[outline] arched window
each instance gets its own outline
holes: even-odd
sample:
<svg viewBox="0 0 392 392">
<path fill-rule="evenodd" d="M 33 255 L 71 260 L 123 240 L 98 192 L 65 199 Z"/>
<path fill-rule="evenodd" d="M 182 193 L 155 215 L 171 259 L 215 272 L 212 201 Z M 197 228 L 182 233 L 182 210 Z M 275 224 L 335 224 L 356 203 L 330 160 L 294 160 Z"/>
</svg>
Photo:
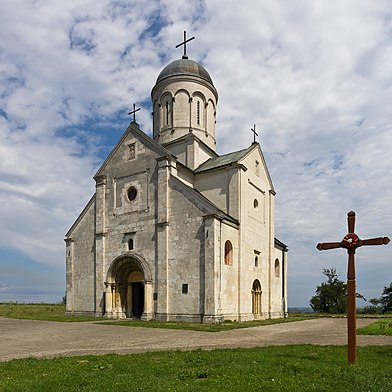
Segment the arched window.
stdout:
<svg viewBox="0 0 392 392">
<path fill-rule="evenodd" d="M 204 111 L 206 106 L 205 101 L 205 97 L 200 93 L 196 93 L 192 98 L 192 123 L 198 128 L 203 128 L 204 130 L 205 124 L 205 115 Z"/>
<path fill-rule="evenodd" d="M 274 267 L 275 277 L 279 278 L 280 274 L 279 265 L 279 259 L 275 259 L 275 263 Z"/>
<path fill-rule="evenodd" d="M 233 248 L 231 243 L 228 239 L 225 243 L 225 254 L 224 261 L 225 265 L 232 265 L 232 260 Z"/>
<path fill-rule="evenodd" d="M 134 242 L 133 238 L 130 238 L 128 241 L 128 250 L 133 250 L 134 248 Z"/>
<path fill-rule="evenodd" d="M 169 103 L 170 102 L 166 101 L 165 108 L 165 125 L 169 125 Z"/>
<path fill-rule="evenodd" d="M 256 279 L 253 283 L 252 288 L 252 313 L 256 316 L 260 316 L 261 314 L 261 296 L 262 294 L 260 281 Z"/>
<path fill-rule="evenodd" d="M 258 267 L 259 261 L 259 259 L 257 255 L 255 257 L 255 267 Z"/>
<path fill-rule="evenodd" d="M 167 127 L 172 125 L 172 108 L 173 102 L 172 97 L 168 94 L 166 94 L 162 100 L 162 104 L 161 111 L 162 115 L 161 120 L 161 126 L 163 127 Z"/>
</svg>

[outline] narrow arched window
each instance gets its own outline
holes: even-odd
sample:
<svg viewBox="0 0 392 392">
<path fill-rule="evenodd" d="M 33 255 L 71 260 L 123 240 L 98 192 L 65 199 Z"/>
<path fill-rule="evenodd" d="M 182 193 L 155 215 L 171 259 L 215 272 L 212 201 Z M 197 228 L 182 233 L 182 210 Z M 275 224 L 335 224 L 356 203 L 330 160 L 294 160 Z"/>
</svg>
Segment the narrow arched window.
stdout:
<svg viewBox="0 0 392 392">
<path fill-rule="evenodd" d="M 256 279 L 253 283 L 252 288 L 252 313 L 256 316 L 260 316 L 261 314 L 261 299 L 262 294 L 260 281 Z"/>
<path fill-rule="evenodd" d="M 166 101 L 165 106 L 165 125 L 169 125 L 169 103 L 170 102 Z"/>
<path fill-rule="evenodd" d="M 197 124 L 200 125 L 200 101 L 197 101 Z"/>
<path fill-rule="evenodd" d="M 232 265 L 232 259 L 233 249 L 232 245 L 230 241 L 226 241 L 225 244 L 225 254 L 224 261 L 225 265 Z"/>
<path fill-rule="evenodd" d="M 279 265 L 279 259 L 275 259 L 275 263 L 274 267 L 275 277 L 279 278 L 280 274 Z"/>
<path fill-rule="evenodd" d="M 134 241 L 132 238 L 128 240 L 128 250 L 133 250 L 134 248 Z"/>
</svg>

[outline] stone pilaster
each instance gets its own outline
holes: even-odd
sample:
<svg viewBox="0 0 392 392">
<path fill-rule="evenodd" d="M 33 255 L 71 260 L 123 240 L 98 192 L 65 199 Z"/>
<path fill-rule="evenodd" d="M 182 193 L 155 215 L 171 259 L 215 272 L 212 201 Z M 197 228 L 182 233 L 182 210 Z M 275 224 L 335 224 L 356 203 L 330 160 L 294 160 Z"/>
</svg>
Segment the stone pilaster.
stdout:
<svg viewBox="0 0 392 392">
<path fill-rule="evenodd" d="M 163 157 L 158 160 L 158 188 L 157 192 L 158 196 L 157 210 L 157 222 L 156 226 L 157 242 L 156 267 L 155 286 L 155 291 L 157 296 L 156 301 L 156 318 L 160 320 L 167 320 L 169 312 L 169 287 L 168 283 L 169 269 L 168 261 L 169 255 L 168 243 L 169 237 L 169 188 L 170 166 L 170 157 Z"/>
<path fill-rule="evenodd" d="M 65 239 L 66 245 L 66 313 L 71 314 L 75 310 L 74 307 L 74 239 L 70 238 Z"/>
<path fill-rule="evenodd" d="M 106 230 L 106 175 L 101 175 L 95 178 L 96 182 L 96 191 L 95 214 L 95 278 L 94 282 L 95 290 L 95 299 L 94 310 L 97 315 L 101 315 L 104 311 L 103 307 L 105 287 L 103 282 L 106 280 L 105 271 L 105 256 L 106 248 L 105 250 Z"/>
<path fill-rule="evenodd" d="M 205 238 L 204 247 L 205 260 L 204 263 L 204 303 L 203 322 L 206 323 L 217 322 L 221 320 L 221 296 L 222 284 L 221 279 L 222 275 L 221 244 L 221 223 L 214 214 L 208 216 L 204 216 L 204 234 Z"/>
</svg>

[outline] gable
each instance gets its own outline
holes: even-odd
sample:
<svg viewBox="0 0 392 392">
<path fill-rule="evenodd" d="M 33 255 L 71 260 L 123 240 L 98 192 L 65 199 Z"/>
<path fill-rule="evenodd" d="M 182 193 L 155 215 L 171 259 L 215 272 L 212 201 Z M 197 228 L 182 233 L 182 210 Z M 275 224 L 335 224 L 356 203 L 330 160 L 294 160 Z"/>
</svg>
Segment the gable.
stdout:
<svg viewBox="0 0 392 392">
<path fill-rule="evenodd" d="M 257 183 L 262 183 L 262 187 L 264 191 L 270 190 L 275 193 L 274 187 L 269 173 L 268 168 L 259 144 L 257 143 L 253 143 L 246 153 L 238 160 L 238 164 L 243 165 L 247 170 L 248 175 L 254 178 Z"/>
<path fill-rule="evenodd" d="M 152 152 L 156 157 L 165 156 L 171 156 L 170 152 L 143 132 L 140 129 L 138 123 L 131 123 L 126 130 L 116 145 L 105 160 L 95 175 L 94 178 L 104 175 L 108 170 L 110 168 L 128 165 L 140 160 L 141 156 L 148 151 Z"/>
</svg>

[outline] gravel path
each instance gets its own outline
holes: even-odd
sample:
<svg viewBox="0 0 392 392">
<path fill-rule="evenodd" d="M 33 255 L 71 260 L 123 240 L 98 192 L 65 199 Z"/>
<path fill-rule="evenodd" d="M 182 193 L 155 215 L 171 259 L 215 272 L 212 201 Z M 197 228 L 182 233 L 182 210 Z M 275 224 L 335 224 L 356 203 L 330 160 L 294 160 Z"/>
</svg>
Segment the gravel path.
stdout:
<svg viewBox="0 0 392 392">
<path fill-rule="evenodd" d="M 78 322 L 72 323 L 9 319 L 0 317 L 0 361 L 6 361 L 14 358 L 33 357 L 50 357 L 114 353 L 130 353 L 165 350 L 178 350 L 249 347 L 294 344 L 343 345 L 347 344 L 347 330 L 346 319 L 325 318 L 218 332 L 214 333 L 194 331 L 128 327 L 98 324 L 91 322 Z M 370 336 L 358 335 L 357 344 L 361 346 L 368 345 L 385 345 L 392 346 L 392 336 Z M 357 327 L 365 326 L 374 321 L 369 319 L 357 319 Z"/>
</svg>

